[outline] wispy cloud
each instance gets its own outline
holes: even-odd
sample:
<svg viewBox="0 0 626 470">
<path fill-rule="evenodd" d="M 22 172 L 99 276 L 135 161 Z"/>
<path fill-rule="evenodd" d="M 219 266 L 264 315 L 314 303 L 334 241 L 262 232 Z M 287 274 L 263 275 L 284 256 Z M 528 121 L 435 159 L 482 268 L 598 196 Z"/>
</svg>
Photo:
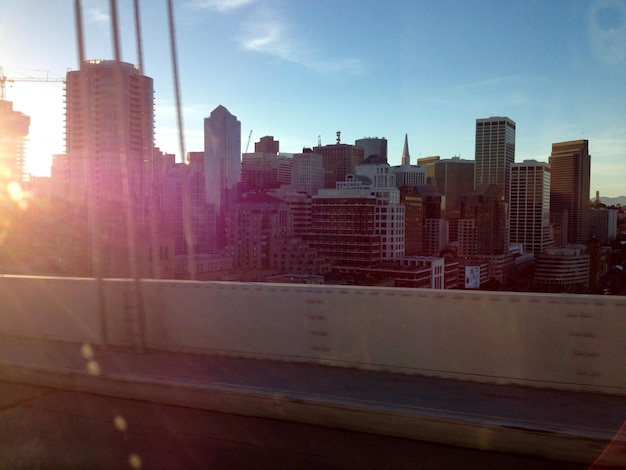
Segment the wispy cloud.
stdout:
<svg viewBox="0 0 626 470">
<path fill-rule="evenodd" d="M 321 52 L 306 38 L 306 34 L 296 32 L 291 24 L 283 20 L 274 12 L 264 10 L 254 19 L 242 23 L 241 34 L 238 40 L 241 47 L 247 50 L 273 56 L 285 61 L 300 65 L 315 71 L 325 73 L 340 73 L 361 74 L 366 70 L 363 61 L 357 58 L 347 58 L 335 57 L 325 58 Z"/>
<path fill-rule="evenodd" d="M 223 13 L 233 11 L 246 6 L 256 3 L 257 0 L 197 0 L 191 3 L 191 7 L 202 9 L 210 9 L 218 11 Z"/>
<path fill-rule="evenodd" d="M 475 82 L 463 84 L 459 87 L 462 89 L 468 89 L 488 87 L 492 87 L 496 85 L 517 84 L 515 85 L 524 84 L 548 84 L 549 82 L 545 77 L 538 75 L 507 75 L 505 76 L 497 77 Z"/>
<path fill-rule="evenodd" d="M 92 24 L 101 24 L 110 22 L 110 15 L 98 8 L 91 8 L 86 11 L 86 22 Z"/>
<path fill-rule="evenodd" d="M 243 50 L 272 56 L 284 61 L 296 64 L 321 73 L 341 73 L 360 74 L 365 71 L 365 65 L 361 59 L 347 57 L 328 57 L 314 45 L 315 41 L 307 37 L 309 29 L 298 30 L 293 21 L 288 21 L 281 17 L 281 11 L 261 0 L 191 0 L 186 4 L 189 8 L 200 10 L 210 10 L 220 13 L 225 14 L 241 10 L 249 6 L 255 6 L 248 12 L 247 19 L 241 20 L 238 35 L 235 40 Z"/>
</svg>

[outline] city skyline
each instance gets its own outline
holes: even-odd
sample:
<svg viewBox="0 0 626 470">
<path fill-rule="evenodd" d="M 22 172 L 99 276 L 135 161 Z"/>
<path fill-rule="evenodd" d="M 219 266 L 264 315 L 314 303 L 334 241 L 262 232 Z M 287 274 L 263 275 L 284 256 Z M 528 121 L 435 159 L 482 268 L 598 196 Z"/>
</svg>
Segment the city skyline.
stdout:
<svg viewBox="0 0 626 470">
<path fill-rule="evenodd" d="M 413 160 L 430 155 L 474 159 L 475 119 L 506 115 L 517 123 L 516 162 L 531 159 L 548 162 L 552 143 L 587 138 L 591 157 L 591 194 L 614 197 L 625 194 L 626 119 L 625 64 L 622 45 L 626 36 L 626 3 L 615 0 L 556 2 L 531 2 L 491 5 L 487 11 L 462 2 L 326 3 L 307 4 L 277 1 L 243 0 L 235 1 L 174 1 L 181 82 L 186 151 L 203 149 L 203 120 L 221 104 L 241 120 L 242 151 L 252 130 L 252 143 L 269 134 L 281 142 L 281 151 L 297 153 L 305 147 L 334 143 L 338 129 L 345 144 L 369 136 L 385 137 L 389 143 L 389 163 L 399 165 L 405 133 L 408 137 Z M 57 77 L 78 68 L 72 2 L 54 5 L 40 0 L 31 0 L 6 6 L 0 25 L 0 64 L 8 77 L 45 76 L 48 70 Z M 14 102 L 14 108 L 32 117 L 27 155 L 29 167 L 35 174 L 45 174 L 53 153 L 63 153 L 63 85 L 56 83 L 21 83 L 7 84 L 7 99 Z M 164 151 L 176 154 L 178 147 L 165 5 L 142 4 L 142 32 L 144 37 L 145 75 L 155 79 L 156 145 Z M 112 57 L 107 0 L 85 0 L 84 6 L 87 59 L 108 59 Z M 135 64 L 131 2 L 119 2 L 122 34 L 122 60 Z"/>
</svg>

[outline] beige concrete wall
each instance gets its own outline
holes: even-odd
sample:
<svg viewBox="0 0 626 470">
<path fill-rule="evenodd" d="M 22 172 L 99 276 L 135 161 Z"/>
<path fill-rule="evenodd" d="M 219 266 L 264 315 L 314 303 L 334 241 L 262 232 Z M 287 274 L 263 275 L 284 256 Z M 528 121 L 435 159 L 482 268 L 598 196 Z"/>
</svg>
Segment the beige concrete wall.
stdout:
<svg viewBox="0 0 626 470">
<path fill-rule="evenodd" d="M 141 281 L 145 309 L 145 343 L 150 348 L 273 359 L 303 361 L 369 369 L 429 375 L 447 378 L 626 394 L 626 375 L 622 364 L 626 353 L 626 297 L 418 290 L 393 288 L 384 289 L 330 286 L 191 282 L 187 281 Z M 96 302 L 94 281 L 0 277 L 0 334 L 6 334 L 97 341 L 102 335 Z M 107 280 L 105 284 L 107 319 L 106 326 L 109 344 L 132 345 L 128 335 L 124 293 L 131 281 Z"/>
<path fill-rule="evenodd" d="M 619 359 L 626 356 L 626 299 L 606 296 L 561 296 L 555 295 L 342 287 L 220 283 L 207 284 L 146 282 L 145 287 L 149 347 L 186 349 L 263 358 L 312 361 L 360 368 L 397 371 L 480 381 L 534 385 L 559 388 L 604 390 L 613 393 L 626 393 L 626 375 Z"/>
<path fill-rule="evenodd" d="M 74 341 L 85 341 L 100 342 L 102 329 L 96 281 L 92 279 L 35 277 L 29 276 L 0 276 L 0 335 L 23 336 Z"/>
</svg>

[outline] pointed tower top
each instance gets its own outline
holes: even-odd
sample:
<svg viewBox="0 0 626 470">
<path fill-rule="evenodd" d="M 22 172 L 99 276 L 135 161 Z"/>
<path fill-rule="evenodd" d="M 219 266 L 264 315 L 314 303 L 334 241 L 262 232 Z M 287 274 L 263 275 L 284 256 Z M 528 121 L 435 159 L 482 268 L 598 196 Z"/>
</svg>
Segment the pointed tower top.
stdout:
<svg viewBox="0 0 626 470">
<path fill-rule="evenodd" d="M 410 158 L 408 144 L 408 134 L 405 134 L 405 137 L 403 150 L 401 160 L 401 164 L 404 165 L 410 165 Z"/>
</svg>

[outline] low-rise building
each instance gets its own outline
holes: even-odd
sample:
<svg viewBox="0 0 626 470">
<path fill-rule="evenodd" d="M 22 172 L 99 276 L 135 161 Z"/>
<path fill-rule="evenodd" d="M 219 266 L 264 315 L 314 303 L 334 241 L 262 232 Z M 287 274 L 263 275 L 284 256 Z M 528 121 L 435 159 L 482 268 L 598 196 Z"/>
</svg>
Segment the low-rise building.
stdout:
<svg viewBox="0 0 626 470">
<path fill-rule="evenodd" d="M 589 281 L 589 256 L 586 252 L 585 247 L 579 246 L 578 247 L 560 248 L 548 248 L 543 253 L 535 255 L 534 285 L 541 290 L 552 292 L 569 292 L 582 291 L 587 288 Z"/>
</svg>

